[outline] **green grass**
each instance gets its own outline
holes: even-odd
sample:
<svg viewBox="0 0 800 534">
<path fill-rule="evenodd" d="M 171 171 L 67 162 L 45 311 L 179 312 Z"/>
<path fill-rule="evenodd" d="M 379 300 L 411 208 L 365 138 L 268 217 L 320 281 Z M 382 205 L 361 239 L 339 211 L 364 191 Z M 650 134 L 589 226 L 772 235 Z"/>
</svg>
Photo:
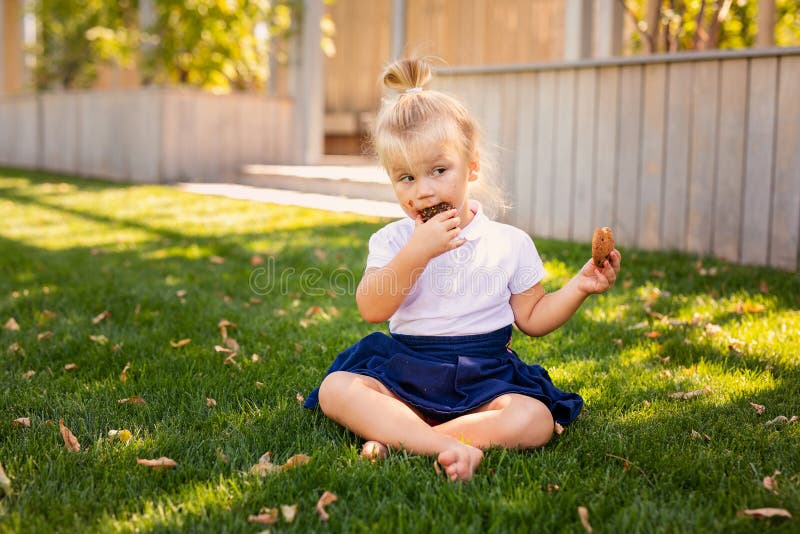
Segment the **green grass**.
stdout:
<svg viewBox="0 0 800 534">
<path fill-rule="evenodd" d="M 193 195 L 162 187 L 125 185 L 0 169 L 0 326 L 13 316 L 20 330 L 0 329 L 0 461 L 11 478 L 13 493 L 0 498 L 0 531 L 260 531 L 246 518 L 263 508 L 298 503 L 295 522 L 274 524 L 271 531 L 426 532 L 583 532 L 576 509 L 584 505 L 597 532 L 797 532 L 800 510 L 800 424 L 765 425 L 777 416 L 800 415 L 800 278 L 797 274 L 671 253 L 647 252 L 623 247 L 623 275 L 613 292 L 591 299 L 563 328 L 542 339 L 528 339 L 517 333 L 513 345 L 524 360 L 544 364 L 560 387 L 583 394 L 587 405 L 578 420 L 543 449 L 521 452 L 490 450 L 471 484 L 451 484 L 434 472 L 431 459 L 397 453 L 375 465 L 358 458 L 359 438 L 297 403 L 296 396 L 315 387 L 337 352 L 375 329 L 359 318 L 352 291 L 363 268 L 368 237 L 386 221 L 372 218 Z M 558 288 L 586 260 L 588 245 L 536 239 L 549 271 L 548 288 Z M 262 478 L 247 472 L 268 449 L 277 464 L 300 452 L 313 457 L 308 465 Z M 250 284 L 255 254 L 285 282 L 256 295 Z M 228 332 L 241 345 L 236 365 L 225 365 L 218 322 L 225 318 L 238 326 Z M 757 520 L 736 516 L 739 510 L 760 507 L 786 508 L 796 516 L 791 520 Z M 325 489 L 337 494 L 329 523 L 321 523 L 313 507 Z M 162 456 L 178 461 L 177 468 L 159 472 L 137 465 L 136 459 Z M 67 452 L 58 429 L 61 417 L 83 445 L 80 453 Z M 685 401 L 669 398 L 671 393 L 707 388 L 711 392 Z M 778 469 L 778 495 L 765 490 L 760 481 Z M 110 429 L 129 429 L 134 437 L 126 444 L 107 436 Z M 119 398 L 142 396 L 147 405 L 118 404 Z M 17 417 L 30 417 L 31 429 L 12 426 Z M 111 316 L 95 325 L 91 320 L 106 309 Z M 192 343 L 175 349 L 169 342 L 186 338 Z M 328 312 L 305 317 L 312 305 Z M 106 345 L 92 341 L 89 336 L 106 336 Z M 759 416 L 749 402 L 766 406 Z M 119 376 L 128 362 L 127 382 Z"/>
</svg>

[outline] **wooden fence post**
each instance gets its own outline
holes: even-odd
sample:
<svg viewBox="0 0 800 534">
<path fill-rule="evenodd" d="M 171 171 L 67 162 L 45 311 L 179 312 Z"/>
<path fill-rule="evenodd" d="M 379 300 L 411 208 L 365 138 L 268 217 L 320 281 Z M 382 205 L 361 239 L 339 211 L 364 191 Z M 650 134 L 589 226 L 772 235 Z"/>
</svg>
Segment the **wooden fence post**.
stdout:
<svg viewBox="0 0 800 534">
<path fill-rule="evenodd" d="M 623 10 L 619 0 L 595 0 L 593 15 L 595 25 L 593 31 L 592 58 L 606 58 L 620 55 L 622 47 Z"/>
<path fill-rule="evenodd" d="M 775 46 L 775 0 L 758 0 L 757 28 L 756 47 L 770 47 Z"/>
<path fill-rule="evenodd" d="M 592 12 L 592 0 L 566 0 L 564 21 L 565 25 L 564 30 L 564 61 L 572 61 L 589 57 L 591 52 L 592 34 L 592 26 L 591 22 Z"/>
<path fill-rule="evenodd" d="M 296 56 L 293 61 L 295 73 L 292 91 L 294 102 L 293 110 L 294 138 L 294 161 L 298 164 L 317 164 L 322 157 L 324 142 L 324 67 L 323 54 L 320 43 L 322 34 L 320 24 L 324 11 L 323 0 L 303 0 L 303 16 L 298 44 L 294 49 Z"/>
<path fill-rule="evenodd" d="M 0 5 L 0 95 L 7 95 L 21 92 L 23 88 L 24 71 L 23 30 L 23 17 L 22 0 L 4 0 Z"/>
</svg>

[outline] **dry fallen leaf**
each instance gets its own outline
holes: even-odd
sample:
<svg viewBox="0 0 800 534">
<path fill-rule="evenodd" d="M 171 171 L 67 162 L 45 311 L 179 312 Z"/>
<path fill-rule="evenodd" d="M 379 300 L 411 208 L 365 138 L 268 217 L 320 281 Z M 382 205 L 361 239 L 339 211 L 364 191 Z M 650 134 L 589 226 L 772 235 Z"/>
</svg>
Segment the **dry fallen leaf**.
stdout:
<svg viewBox="0 0 800 534">
<path fill-rule="evenodd" d="M 251 361 L 256 362 L 257 362 L 260 360 L 260 356 L 258 354 L 254 353 L 251 357 Z"/>
<path fill-rule="evenodd" d="M 137 463 L 144 466 L 149 467 L 155 470 L 160 470 L 170 468 L 177 466 L 177 463 L 173 460 L 167 457 L 161 457 L 157 459 L 143 459 L 137 458 Z"/>
<path fill-rule="evenodd" d="M 25 353 L 24 349 L 21 346 L 18 342 L 14 342 L 8 347 L 7 352 L 10 354 L 16 354 L 18 353 L 24 355 Z"/>
<path fill-rule="evenodd" d="M 11 480 L 6 474 L 3 468 L 2 464 L 0 464 L 0 490 L 6 495 L 12 495 Z"/>
<path fill-rule="evenodd" d="M 298 404 L 302 404 L 305 400 L 304 396 L 298 392 L 296 395 L 296 400 Z"/>
<path fill-rule="evenodd" d="M 556 484 L 548 483 L 546 487 L 548 493 L 560 490 L 560 486 Z"/>
<path fill-rule="evenodd" d="M 304 454 L 298 454 L 291 457 L 283 464 L 282 469 L 286 470 L 290 469 L 307 464 L 311 461 L 311 457 Z"/>
<path fill-rule="evenodd" d="M 231 354 L 223 361 L 224 365 L 232 365 L 236 367 L 237 369 L 241 369 L 241 367 L 238 362 L 235 361 L 235 357 L 238 355 L 235 352 Z"/>
<path fill-rule="evenodd" d="M 248 521 L 251 522 L 263 524 L 275 524 L 278 520 L 278 508 L 273 508 L 269 509 L 264 507 L 258 515 L 248 515 Z"/>
<path fill-rule="evenodd" d="M 211 398 L 206 398 L 206 403 L 208 408 L 211 408 L 216 406 L 217 405 L 217 401 L 215 399 Z"/>
<path fill-rule="evenodd" d="M 288 523 L 292 523 L 295 518 L 297 511 L 297 503 L 292 505 L 281 505 L 280 508 L 285 521 Z"/>
<path fill-rule="evenodd" d="M 101 345 L 105 345 L 108 343 L 108 339 L 106 336 L 102 335 L 89 335 L 89 339 Z"/>
<path fill-rule="evenodd" d="M 73 363 L 69 363 L 64 365 L 64 370 L 67 371 L 73 370 L 77 369 L 77 364 Z"/>
<path fill-rule="evenodd" d="M 560 435 L 564 432 L 564 427 L 560 424 L 557 422 L 555 422 L 554 425 L 554 430 L 555 434 Z"/>
<path fill-rule="evenodd" d="M 124 367 L 121 373 L 120 378 L 123 383 L 127 381 L 127 371 L 130 369 L 131 365 L 129 361 Z"/>
<path fill-rule="evenodd" d="M 187 291 L 183 289 L 181 289 L 176 291 L 176 296 L 179 298 L 183 298 L 187 295 Z"/>
<path fill-rule="evenodd" d="M 145 399 L 139 396 L 134 396 L 126 398 L 117 400 L 118 404 L 138 404 L 145 405 L 146 403 Z"/>
<path fill-rule="evenodd" d="M 233 353 L 234 351 L 228 348 L 219 345 L 215 345 L 213 349 L 217 352 L 228 353 Z"/>
<path fill-rule="evenodd" d="M 258 255 L 254 255 L 251 259 L 251 265 L 253 266 L 257 266 L 262 265 L 264 262 L 264 258 Z"/>
<path fill-rule="evenodd" d="M 37 372 L 33 370 L 29 370 L 21 375 L 23 379 L 28 379 L 35 375 L 36 373 Z"/>
<path fill-rule="evenodd" d="M 213 264 L 220 265 L 225 263 L 225 259 L 222 257 L 215 255 L 213 255 L 209 257 L 209 261 Z"/>
<path fill-rule="evenodd" d="M 593 529 L 589 522 L 589 515 L 587 507 L 580 506 L 577 511 L 581 522 L 586 531 L 590 533 L 594 530 Z"/>
<path fill-rule="evenodd" d="M 188 338 L 184 338 L 176 342 L 174 341 L 170 341 L 171 346 L 174 348 L 179 348 L 184 346 L 190 343 L 192 339 Z"/>
<path fill-rule="evenodd" d="M 791 513 L 786 509 L 774 508 L 759 508 L 755 509 L 746 509 L 739 512 L 738 515 L 743 516 L 748 516 L 756 518 L 762 518 L 783 517 L 791 519 L 792 517 Z"/>
<path fill-rule="evenodd" d="M 37 334 L 37 339 L 38 341 L 42 341 L 50 338 L 54 334 L 50 331 L 46 331 Z"/>
<path fill-rule="evenodd" d="M 776 469 L 772 476 L 767 476 L 763 478 L 762 483 L 763 487 L 774 494 L 778 496 L 777 486 L 778 488 L 778 483 L 776 477 L 782 473 Z"/>
<path fill-rule="evenodd" d="M 235 339 L 231 338 L 226 338 L 224 341 L 224 345 L 228 348 L 234 352 L 238 352 L 240 349 L 240 347 L 238 343 Z"/>
<path fill-rule="evenodd" d="M 71 452 L 79 452 L 81 447 L 77 439 L 71 431 L 64 425 L 64 421 L 62 417 L 59 421 L 59 427 L 61 434 L 66 446 L 67 450 Z"/>
<path fill-rule="evenodd" d="M 669 395 L 670 398 L 681 399 L 689 399 L 706 394 L 711 393 L 711 389 L 707 387 L 701 390 L 697 390 L 686 392 L 678 392 L 670 394 Z"/>
<path fill-rule="evenodd" d="M 649 338 L 654 339 L 660 337 L 661 334 L 659 332 L 655 331 L 649 331 L 643 334 Z"/>
<path fill-rule="evenodd" d="M 338 498 L 335 494 L 331 492 L 326 490 L 319 499 L 316 505 L 316 509 L 320 517 L 320 520 L 325 521 L 329 521 L 329 516 L 324 507 L 338 500 Z"/>
<path fill-rule="evenodd" d="M 110 316 L 110 314 L 109 310 L 105 310 L 99 314 L 92 319 L 92 324 L 95 325 L 99 324 L 101 322 L 106 319 Z"/>
<path fill-rule="evenodd" d="M 7 330 L 14 331 L 18 331 L 21 329 L 20 328 L 17 322 L 14 317 L 10 317 L 7 321 L 3 327 Z"/>
<path fill-rule="evenodd" d="M 754 409 L 758 416 L 759 415 L 763 414 L 765 410 L 765 406 L 751 402 L 750 403 L 750 404 Z"/>
<path fill-rule="evenodd" d="M 13 419 L 12 426 L 16 427 L 21 426 L 23 426 L 29 428 L 31 427 L 30 418 L 26 417 L 21 417 L 14 420 Z"/>
<path fill-rule="evenodd" d="M 793 423 L 798 420 L 798 416 L 793 416 L 790 418 L 785 417 L 787 416 L 780 415 L 769 421 L 765 423 L 765 426 L 769 426 L 776 425 Z"/>
</svg>

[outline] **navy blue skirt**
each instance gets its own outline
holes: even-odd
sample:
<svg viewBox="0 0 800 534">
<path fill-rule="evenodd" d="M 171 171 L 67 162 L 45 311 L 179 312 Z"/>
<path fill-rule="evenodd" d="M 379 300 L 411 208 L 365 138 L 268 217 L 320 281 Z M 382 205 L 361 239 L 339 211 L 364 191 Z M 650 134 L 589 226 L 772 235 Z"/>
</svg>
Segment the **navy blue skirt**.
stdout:
<svg viewBox="0 0 800 534">
<path fill-rule="evenodd" d="M 486 334 L 462 336 L 418 336 L 394 334 L 390 337 L 380 332 L 372 333 L 339 354 L 326 373 L 345 371 L 375 378 L 405 402 L 416 409 L 428 419 L 444 422 L 469 412 L 504 394 L 517 393 L 538 399 L 547 406 L 558 423 L 565 425 L 577 418 L 584 402 L 578 394 L 565 392 L 554 386 L 546 370 L 540 366 L 524 364 L 510 347 L 512 329 L 511 325 Z M 318 406 L 318 387 L 308 395 L 304 406 L 312 409 Z"/>
</svg>

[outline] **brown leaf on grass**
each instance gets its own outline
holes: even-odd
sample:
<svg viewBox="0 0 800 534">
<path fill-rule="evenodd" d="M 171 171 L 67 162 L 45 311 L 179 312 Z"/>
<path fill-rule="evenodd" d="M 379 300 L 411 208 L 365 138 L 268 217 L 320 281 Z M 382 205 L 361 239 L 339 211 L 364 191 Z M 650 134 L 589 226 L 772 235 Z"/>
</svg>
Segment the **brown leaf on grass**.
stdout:
<svg viewBox="0 0 800 534">
<path fill-rule="evenodd" d="M 738 302 L 734 309 L 736 313 L 741 315 L 747 313 L 759 313 L 763 312 L 767 308 L 762 304 L 757 304 L 742 302 Z"/>
<path fill-rule="evenodd" d="M 99 324 L 101 322 L 111 316 L 109 310 L 105 310 L 99 314 L 92 319 L 92 324 L 95 325 Z"/>
<path fill-rule="evenodd" d="M 51 331 L 46 331 L 37 334 L 37 339 L 38 341 L 42 341 L 48 339 L 54 335 Z"/>
<path fill-rule="evenodd" d="M 189 344 L 192 340 L 189 338 L 185 338 L 178 341 L 171 341 L 170 339 L 170 343 L 173 348 L 179 348 Z"/>
<path fill-rule="evenodd" d="M 582 525 L 587 532 L 592 533 L 593 529 L 589 522 L 589 513 L 587 507 L 579 506 L 577 510 Z"/>
<path fill-rule="evenodd" d="M 298 454 L 291 457 L 282 465 L 276 465 L 271 462 L 271 453 L 268 451 L 260 457 L 258 463 L 252 466 L 250 470 L 251 473 L 263 476 L 277 471 L 293 469 L 293 468 L 307 464 L 311 461 L 311 457 L 304 454 Z"/>
<path fill-rule="evenodd" d="M 171 468 L 177 466 L 177 462 L 167 457 L 162 457 L 155 459 L 145 459 L 137 458 L 137 463 L 144 466 L 149 467 L 155 470 L 159 470 Z"/>
<path fill-rule="evenodd" d="M 232 350 L 233 352 L 237 352 L 240 350 L 240 346 L 236 340 L 232 338 L 226 338 L 224 341 L 224 345 L 228 348 Z"/>
<path fill-rule="evenodd" d="M 210 264 L 211 263 L 216 265 L 220 265 L 225 263 L 225 258 L 215 255 L 213 255 L 209 257 Z"/>
<path fill-rule="evenodd" d="M 783 415 L 780 415 L 769 421 L 765 423 L 765 426 L 770 426 L 777 425 L 794 423 L 798 420 L 798 416 L 792 416 L 790 419 Z"/>
<path fill-rule="evenodd" d="M 258 354 L 254 353 L 251 356 L 251 361 L 256 362 L 260 361 L 260 357 Z"/>
<path fill-rule="evenodd" d="M 224 347 L 220 345 L 215 345 L 213 349 L 217 352 L 226 353 L 233 353 L 234 351 L 226 347 Z"/>
<path fill-rule="evenodd" d="M 762 483 L 763 487 L 774 494 L 778 496 L 777 486 L 778 488 L 778 483 L 776 477 L 782 473 L 776 469 L 772 476 L 767 476 L 763 478 Z"/>
<path fill-rule="evenodd" d="M 560 486 L 556 484 L 548 483 L 546 487 L 547 492 L 549 493 L 560 490 Z"/>
<path fill-rule="evenodd" d="M 262 265 L 264 262 L 264 258 L 258 255 L 254 255 L 251 259 L 250 264 L 251 262 L 251 266 L 257 266 Z"/>
<path fill-rule="evenodd" d="M 670 394 L 669 395 L 670 398 L 681 399 L 690 399 L 699 396 L 707 394 L 713 391 L 708 387 L 705 388 L 700 390 L 696 390 L 685 392 L 678 392 Z"/>
<path fill-rule="evenodd" d="M 65 444 L 68 451 L 73 452 L 79 452 L 81 448 L 80 444 L 77 439 L 71 431 L 64 424 L 63 417 L 59 421 L 59 429 Z"/>
<path fill-rule="evenodd" d="M 133 396 L 117 400 L 118 404 L 138 404 L 143 405 L 147 404 L 144 398 L 138 396 Z"/>
<path fill-rule="evenodd" d="M 762 415 L 765 411 L 765 406 L 763 405 L 750 402 L 750 404 L 754 409 L 757 415 Z"/>
<path fill-rule="evenodd" d="M 4 329 L 12 331 L 19 331 L 20 329 L 19 325 L 15 319 L 14 317 L 10 317 L 7 321 L 4 326 Z"/>
<path fill-rule="evenodd" d="M 296 400 L 298 404 L 302 404 L 305 400 L 304 396 L 299 393 L 297 393 L 296 396 Z"/>
<path fill-rule="evenodd" d="M 12 354 L 25 354 L 24 350 L 18 342 L 14 342 L 8 347 L 7 352 L 7 353 Z"/>
<path fill-rule="evenodd" d="M 67 363 L 69 364 L 65 364 L 63 368 L 65 371 L 69 371 L 77 369 L 77 364 L 73 363 Z"/>
<path fill-rule="evenodd" d="M 297 503 L 292 505 L 281 505 L 280 508 L 285 521 L 288 523 L 292 523 L 295 518 L 297 511 Z"/>
<path fill-rule="evenodd" d="M 101 345 L 105 345 L 108 343 L 108 339 L 106 336 L 102 335 L 89 335 L 89 339 Z"/>
<path fill-rule="evenodd" d="M 215 399 L 211 398 L 206 398 L 206 403 L 208 408 L 211 408 L 216 406 L 217 405 L 217 401 Z"/>
<path fill-rule="evenodd" d="M 650 339 L 655 339 L 661 336 L 661 335 L 659 332 L 655 331 L 649 331 L 643 334 Z"/>
<path fill-rule="evenodd" d="M 564 427 L 560 424 L 557 422 L 555 422 L 554 425 L 554 430 L 555 434 L 559 435 L 563 434 L 564 431 Z"/>
<path fill-rule="evenodd" d="M 239 363 L 235 361 L 235 357 L 238 355 L 235 352 L 226 357 L 223 363 L 225 365 L 232 365 L 238 369 L 242 369 Z"/>
<path fill-rule="evenodd" d="M 121 373 L 120 378 L 123 383 L 127 381 L 127 371 L 130 369 L 131 365 L 129 361 L 124 367 Z"/>
<path fill-rule="evenodd" d="M 176 291 L 176 295 L 177 297 L 182 299 L 183 298 L 188 294 L 186 290 L 182 289 Z"/>
<path fill-rule="evenodd" d="M 701 439 L 707 442 L 711 441 L 711 437 L 706 434 L 702 434 L 693 429 L 691 431 L 691 439 L 694 440 L 699 440 Z"/>
<path fill-rule="evenodd" d="M 30 418 L 26 417 L 21 417 L 16 419 L 12 421 L 12 426 L 16 427 L 23 426 L 29 428 L 31 427 Z"/>
<path fill-rule="evenodd" d="M 2 465 L 0 463 L 0 490 L 6 495 L 11 495 L 12 493 L 11 480 L 6 474 Z"/>
<path fill-rule="evenodd" d="M 326 309 L 329 315 L 333 316 L 334 317 L 339 317 L 341 314 L 339 310 L 336 307 L 332 306 L 328 306 Z"/>
<path fill-rule="evenodd" d="M 319 499 L 316 505 L 316 509 L 320 517 L 320 520 L 325 521 L 329 521 L 329 516 L 324 507 L 338 500 L 338 498 L 335 494 L 331 492 L 326 490 Z"/>
<path fill-rule="evenodd" d="M 722 333 L 722 329 L 721 326 L 711 323 L 706 323 L 705 326 L 705 332 L 709 335 L 713 337 L 718 335 Z"/>
<path fill-rule="evenodd" d="M 291 457 L 283 464 L 282 469 L 287 470 L 292 469 L 296 467 L 308 464 L 312 458 L 304 454 L 298 454 Z"/>
<path fill-rule="evenodd" d="M 746 509 L 741 511 L 736 515 L 743 516 L 747 516 L 755 518 L 771 518 L 775 517 L 792 518 L 791 514 L 788 510 L 779 508 L 758 508 L 756 509 Z"/>
<path fill-rule="evenodd" d="M 259 514 L 255 515 L 248 515 L 248 522 L 252 522 L 262 524 L 273 524 L 277 523 L 279 517 L 277 508 L 262 508 Z"/>
</svg>

